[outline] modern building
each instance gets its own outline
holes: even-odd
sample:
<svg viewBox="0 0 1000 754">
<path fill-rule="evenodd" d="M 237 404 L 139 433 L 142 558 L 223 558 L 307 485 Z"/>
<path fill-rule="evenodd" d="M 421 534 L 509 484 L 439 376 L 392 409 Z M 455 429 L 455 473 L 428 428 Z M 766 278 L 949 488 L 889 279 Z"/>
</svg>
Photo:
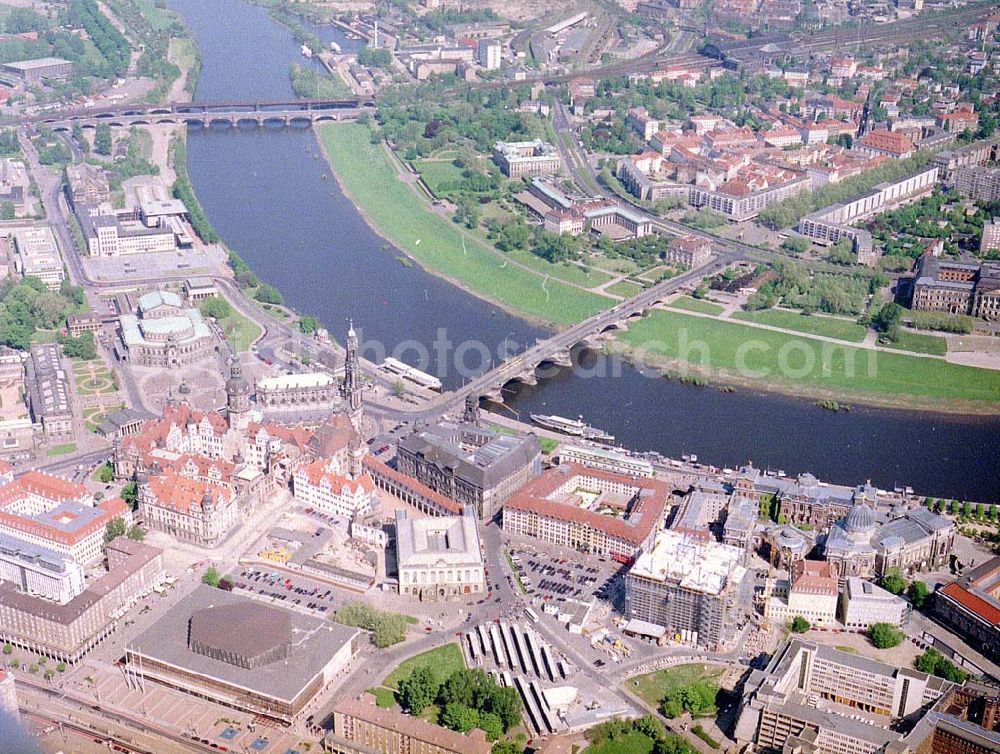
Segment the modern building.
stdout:
<svg viewBox="0 0 1000 754">
<path fill-rule="evenodd" d="M 104 257 L 136 254 L 174 251 L 177 247 L 180 228 L 160 217 L 151 226 L 131 216 L 122 217 L 117 213 L 101 211 L 87 211 L 77 214 L 86 240 L 89 255 L 93 257 Z"/>
<path fill-rule="evenodd" d="M 773 182 L 763 181 L 750 182 L 739 179 L 732 180 L 715 189 L 695 185 L 690 187 L 689 203 L 696 208 L 706 208 L 724 215 L 731 221 L 742 222 L 754 218 L 768 205 L 810 190 L 811 182 L 806 175 L 790 174 L 784 180 L 778 179 Z"/>
<path fill-rule="evenodd" d="M 133 364 L 139 366 L 170 368 L 195 363 L 211 355 L 216 347 L 217 341 L 198 309 L 185 307 L 177 294 L 167 291 L 153 291 L 140 297 L 136 314 L 122 314 L 119 323 L 121 357 Z"/>
<path fill-rule="evenodd" d="M 476 62 L 481 66 L 487 70 L 496 70 L 500 68 L 501 62 L 502 45 L 499 40 L 483 38 L 478 40 L 476 52 Z"/>
<path fill-rule="evenodd" d="M 61 603 L 67 602 L 84 590 L 84 573 L 80 564 L 68 557 L 46 548 L 33 545 L 0 533 L 0 581 L 11 582 L 19 586 L 21 591 Z"/>
<path fill-rule="evenodd" d="M 953 687 L 949 682 L 914 670 L 896 667 L 794 637 L 779 647 L 765 670 L 753 670 L 745 684 L 735 736 L 740 746 L 752 745 L 752 750 L 761 753 L 796 752 L 815 754 L 875 754 L 925 750 L 918 747 L 908 748 L 906 727 L 899 726 L 903 719 L 921 715 L 921 709 L 932 705 Z M 929 732 L 918 733 L 922 719 L 909 734 L 920 738 Z"/>
<path fill-rule="evenodd" d="M 138 512 L 149 529 L 164 532 L 181 541 L 204 547 L 215 547 L 241 522 L 240 500 L 229 483 L 210 481 L 171 474 L 148 476 L 141 472 L 137 475 Z"/>
<path fill-rule="evenodd" d="M 637 457 L 626 451 L 621 451 L 598 447 L 580 446 L 569 444 L 560 444 L 554 455 L 559 463 L 574 463 L 587 467 L 622 475 L 640 477 L 653 477 L 654 469 L 649 461 Z"/>
<path fill-rule="evenodd" d="M 952 628 L 985 655 L 1000 659 L 1000 556 L 983 563 L 970 570 L 958 579 L 936 590 L 933 599 L 933 613 L 944 623 Z"/>
<path fill-rule="evenodd" d="M 655 543 L 639 555 L 625 578 L 625 614 L 628 619 L 637 619 L 665 627 L 676 641 L 716 650 L 729 645 L 737 635 L 739 625 L 744 621 L 749 608 L 752 584 L 743 565 L 744 550 L 726 545 L 707 541 L 673 531 L 661 531 L 656 536 Z"/>
<path fill-rule="evenodd" d="M 802 617 L 814 627 L 821 628 L 833 627 L 836 623 L 839 591 L 837 578 L 828 562 L 801 560 L 793 564 L 789 579 L 769 580 L 765 590 L 764 613 L 765 619 L 781 626 L 787 625 L 797 617 Z"/>
<path fill-rule="evenodd" d="M 908 622 L 911 610 L 908 602 L 871 582 L 855 577 L 848 577 L 842 595 L 839 615 L 842 622 L 847 629 L 865 629 L 874 623 L 887 623 L 899 627 Z"/>
<path fill-rule="evenodd" d="M 15 253 L 15 270 L 25 277 L 37 277 L 51 290 L 58 290 L 65 276 L 63 264 L 55 238 L 49 226 L 35 226 L 15 229 L 12 233 Z"/>
<path fill-rule="evenodd" d="M 68 435 L 74 433 L 74 421 L 73 404 L 68 374 L 63 365 L 59 345 L 55 343 L 39 343 L 32 346 L 26 366 L 27 371 L 26 382 L 29 412 L 36 423 L 41 426 L 45 435 L 50 437 Z"/>
<path fill-rule="evenodd" d="M 89 583 L 86 589 L 63 605 L 23 592 L 13 582 L 0 583 L 0 640 L 57 660 L 75 662 L 115 631 L 123 622 L 119 619 L 141 598 L 162 582 L 165 577 L 161 549 L 120 537 L 107 544 L 108 572 Z"/>
<path fill-rule="evenodd" d="M 104 535 L 107 524 L 114 518 L 121 518 L 127 526 L 131 521 L 131 510 L 120 498 L 108 498 L 97 503 L 83 485 L 72 482 L 37 471 L 29 471 L 11 482 L 0 487 L 0 534 L 32 548 L 42 548 L 84 566 L 100 560 L 104 553 Z"/>
<path fill-rule="evenodd" d="M 995 218 L 984 222 L 980 244 L 980 252 L 986 252 L 1000 249 L 1000 219 Z"/>
<path fill-rule="evenodd" d="M 12 673 L 4 669 L 0 669 L 0 712 L 5 713 L 11 720 L 18 720 L 20 715 L 20 711 L 14 676 Z"/>
<path fill-rule="evenodd" d="M 401 754 L 408 752 L 415 754 L 490 754 L 491 746 L 480 729 L 474 729 L 466 733 L 459 733 L 433 724 L 421 718 L 404 714 L 396 710 L 378 707 L 373 696 L 366 694 L 362 697 L 341 699 L 333 706 L 333 729 L 323 740 L 323 750 L 335 754 Z"/>
<path fill-rule="evenodd" d="M 993 202 L 1000 199 L 1000 169 L 976 165 L 956 169 L 953 174 L 954 187 L 962 197 L 985 202 Z"/>
<path fill-rule="evenodd" d="M 936 568 L 945 564 L 953 547 L 956 528 L 953 522 L 921 507 L 905 511 L 902 515 L 878 516 L 873 508 L 863 502 L 853 506 L 848 514 L 831 526 L 824 547 L 824 556 L 833 566 L 838 577 L 842 579 L 852 576 L 867 578 L 884 575 L 892 569 L 898 569 L 902 572 Z"/>
<path fill-rule="evenodd" d="M 37 59 L 5 63 L 0 69 L 4 73 L 14 77 L 26 84 L 40 83 L 46 79 L 63 78 L 72 74 L 73 70 L 73 63 L 67 60 L 53 57 L 46 57 Z"/>
<path fill-rule="evenodd" d="M 262 378 L 256 381 L 255 397 L 257 406 L 262 409 L 300 410 L 305 409 L 326 409 L 331 410 L 336 407 L 339 401 L 338 387 L 335 379 L 326 372 L 292 374 Z"/>
<path fill-rule="evenodd" d="M 538 476 L 541 470 L 541 450 L 535 434 L 504 435 L 467 418 L 460 422 L 446 420 L 419 429 L 399 442 L 397 450 L 397 467 L 399 471 L 415 478 L 429 487 L 463 505 L 472 506 L 480 519 L 491 519 L 516 491 Z"/>
<path fill-rule="evenodd" d="M 562 169 L 562 163 L 558 151 L 554 146 L 540 140 L 519 142 L 506 142 L 500 141 L 495 144 L 493 150 L 494 159 L 504 174 L 511 178 L 517 178 L 533 175 L 545 175 L 557 173 Z"/>
<path fill-rule="evenodd" d="M 66 170 L 67 187 L 66 191 L 70 206 L 77 214 L 86 213 L 89 209 L 110 201 L 110 189 L 107 174 L 103 168 L 84 162 L 67 165 Z"/>
<path fill-rule="evenodd" d="M 22 161 L 9 158 L 0 158 L 0 201 L 8 201 L 15 205 L 16 209 L 24 206 L 25 199 L 30 193 L 30 180 L 25 166 Z"/>
<path fill-rule="evenodd" d="M 628 476 L 565 462 L 543 472 L 508 500 L 503 509 L 503 529 L 510 534 L 531 537 L 562 547 L 627 562 L 652 543 L 657 531 L 661 528 L 670 490 L 665 483 L 651 478 Z"/>
<path fill-rule="evenodd" d="M 362 631 L 317 618 L 270 605 L 201 584 L 126 647 L 126 672 L 140 685 L 153 681 L 209 701 L 289 724 L 302 708 L 342 670 L 361 646 Z"/>
<path fill-rule="evenodd" d="M 461 516 L 412 519 L 402 509 L 396 512 L 396 544 L 400 594 L 415 596 L 423 600 L 436 600 L 485 592 L 485 568 L 476 515 L 472 507 L 466 507 Z"/>
</svg>

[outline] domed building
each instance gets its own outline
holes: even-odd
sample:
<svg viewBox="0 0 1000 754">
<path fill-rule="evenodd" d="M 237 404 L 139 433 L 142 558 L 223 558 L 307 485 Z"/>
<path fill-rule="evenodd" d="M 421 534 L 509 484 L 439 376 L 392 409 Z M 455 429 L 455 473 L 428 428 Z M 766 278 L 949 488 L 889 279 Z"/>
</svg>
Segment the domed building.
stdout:
<svg viewBox="0 0 1000 754">
<path fill-rule="evenodd" d="M 847 516 L 832 525 L 825 546 L 825 558 L 833 565 L 836 575 L 842 579 L 851 576 L 869 577 L 874 573 L 876 552 L 870 541 L 877 526 L 875 512 L 865 503 L 858 503 L 852 507 Z"/>
<path fill-rule="evenodd" d="M 117 349 L 122 360 L 140 366 L 172 368 L 192 364 L 214 353 L 217 341 L 197 308 L 185 308 L 179 296 L 169 291 L 154 291 L 139 297 L 136 314 L 123 314 L 119 319 L 120 344 Z"/>
</svg>

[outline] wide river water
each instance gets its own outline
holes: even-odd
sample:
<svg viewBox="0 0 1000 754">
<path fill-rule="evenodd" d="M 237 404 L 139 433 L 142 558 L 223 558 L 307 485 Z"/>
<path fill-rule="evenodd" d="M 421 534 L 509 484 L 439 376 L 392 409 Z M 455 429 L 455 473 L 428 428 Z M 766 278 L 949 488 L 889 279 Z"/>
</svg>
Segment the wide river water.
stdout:
<svg viewBox="0 0 1000 754">
<path fill-rule="evenodd" d="M 421 346 L 432 355 L 427 367 L 450 386 L 463 379 L 447 364 L 437 365 L 432 344 L 442 328 L 454 344 L 477 339 L 493 352 L 546 335 L 545 331 L 399 260 L 400 254 L 373 232 L 338 188 L 310 130 L 193 130 L 189 131 L 188 167 L 197 195 L 221 237 L 265 280 L 281 290 L 291 307 L 319 317 L 337 335 L 352 317 L 367 343 L 379 343 L 412 363 Z M 614 434 L 621 445 L 675 456 L 695 452 L 701 461 L 723 467 L 747 462 L 792 473 L 810 471 L 826 481 L 854 484 L 870 479 L 882 488 L 906 484 L 925 494 L 992 502 L 1000 500 L 1000 419 L 944 416 L 856 407 L 849 413 L 833 413 L 816 408 L 811 402 L 742 390 L 732 393 L 645 377 L 626 365 L 613 376 L 585 377 L 568 370 L 509 396 L 508 405 L 525 420 L 530 413 L 581 414 L 590 422 Z M 185 18 L 201 49 L 203 65 L 196 92 L 199 101 L 290 98 L 289 65 L 305 62 L 289 30 L 269 18 L 267 11 L 239 0 L 167 0 Z M 313 32 L 348 49 L 357 44 L 332 27 L 313 27 Z M 611 370 L 603 356 L 586 351 L 578 358 L 597 375 Z"/>
</svg>

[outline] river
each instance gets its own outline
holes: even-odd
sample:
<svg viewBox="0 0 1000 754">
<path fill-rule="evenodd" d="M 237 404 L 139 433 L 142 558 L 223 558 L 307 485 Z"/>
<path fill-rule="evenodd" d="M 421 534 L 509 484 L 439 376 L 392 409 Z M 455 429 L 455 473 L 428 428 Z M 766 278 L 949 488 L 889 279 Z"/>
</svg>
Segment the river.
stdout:
<svg viewBox="0 0 1000 754">
<path fill-rule="evenodd" d="M 215 228 L 264 280 L 280 288 L 288 303 L 303 313 L 317 315 L 336 335 L 352 317 L 375 357 L 377 344 L 413 363 L 423 348 L 429 353 L 425 365 L 451 387 L 463 378 L 437 357 L 432 345 L 442 329 L 453 343 L 479 339 L 492 351 L 544 337 L 544 330 L 508 314 L 419 269 L 400 262 L 400 255 L 372 231 L 338 188 L 311 132 L 303 130 L 193 130 L 189 130 L 188 165 L 194 188 Z M 883 488 L 905 483 L 924 494 L 994 502 L 1000 498 L 1000 419 L 943 416 L 856 407 L 850 412 L 834 413 L 816 408 L 811 402 L 742 390 L 732 393 L 646 377 L 624 364 L 611 376 L 586 377 L 567 369 L 533 387 L 520 388 L 509 396 L 510 408 L 526 421 L 529 413 L 582 414 L 590 422 L 614 434 L 622 445 L 676 456 L 695 452 L 701 461 L 725 467 L 748 462 L 790 473 L 810 471 L 826 481 L 854 484 L 870 480 Z M 185 18 L 201 49 L 203 63 L 195 100 L 278 99 L 292 97 L 288 73 L 290 63 L 304 60 L 289 30 L 271 20 L 266 10 L 238 0 L 167 0 Z M 577 354 L 586 371 L 601 375 L 615 366 L 598 353 Z M 337 28 L 308 27 L 322 38 L 352 48 Z"/>
</svg>

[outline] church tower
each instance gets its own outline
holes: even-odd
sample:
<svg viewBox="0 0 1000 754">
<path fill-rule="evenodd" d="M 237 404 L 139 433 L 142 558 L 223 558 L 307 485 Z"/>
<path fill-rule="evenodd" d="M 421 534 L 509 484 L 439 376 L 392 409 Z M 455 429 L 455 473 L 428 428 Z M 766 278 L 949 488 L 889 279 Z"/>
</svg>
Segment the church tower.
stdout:
<svg viewBox="0 0 1000 754">
<path fill-rule="evenodd" d="M 249 381 L 242 376 L 242 370 L 236 357 L 231 357 L 230 362 L 230 376 L 226 383 L 227 407 L 227 415 L 230 428 L 241 432 L 245 431 L 248 425 L 250 416 L 250 401 L 251 387 Z"/>
<path fill-rule="evenodd" d="M 478 396 L 472 394 L 468 394 L 465 400 L 465 407 L 463 415 L 463 423 L 479 426 L 480 422 L 480 409 Z"/>
<path fill-rule="evenodd" d="M 361 371 L 358 338 L 351 322 L 347 335 L 344 378 L 341 390 L 345 410 L 354 422 L 359 418 L 362 410 L 363 376 Z"/>
</svg>

